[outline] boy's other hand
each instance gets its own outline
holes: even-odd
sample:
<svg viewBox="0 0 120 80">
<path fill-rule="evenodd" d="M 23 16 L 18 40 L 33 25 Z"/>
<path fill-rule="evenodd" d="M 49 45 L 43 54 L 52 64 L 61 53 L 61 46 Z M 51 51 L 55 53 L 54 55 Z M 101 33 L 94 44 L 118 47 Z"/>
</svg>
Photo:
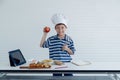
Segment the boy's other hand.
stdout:
<svg viewBox="0 0 120 80">
<path fill-rule="evenodd" d="M 66 43 L 64 46 L 63 44 L 62 50 L 66 50 L 67 52 L 68 48 L 68 45 Z"/>
</svg>

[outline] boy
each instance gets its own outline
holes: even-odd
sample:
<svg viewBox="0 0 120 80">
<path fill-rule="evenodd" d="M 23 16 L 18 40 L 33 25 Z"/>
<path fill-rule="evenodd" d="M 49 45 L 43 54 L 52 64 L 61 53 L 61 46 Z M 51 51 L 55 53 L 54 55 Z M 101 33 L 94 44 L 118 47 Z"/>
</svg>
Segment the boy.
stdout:
<svg viewBox="0 0 120 80">
<path fill-rule="evenodd" d="M 66 18 L 61 14 L 55 14 L 54 16 L 53 14 L 52 21 L 54 25 L 55 23 L 55 29 L 57 34 L 48 38 L 46 42 L 46 38 L 48 33 L 44 31 L 42 32 L 44 32 L 43 36 L 41 40 L 40 47 L 47 48 L 49 48 L 50 55 L 49 57 L 54 60 L 58 60 L 64 62 L 70 62 L 72 59 L 70 55 L 73 55 L 75 51 L 73 40 L 67 35 L 66 36 L 65 32 L 68 26 L 67 25 Z M 62 76 L 62 74 L 53 74 L 53 76 Z M 72 76 L 72 74 L 64 74 L 64 76 Z"/>
</svg>

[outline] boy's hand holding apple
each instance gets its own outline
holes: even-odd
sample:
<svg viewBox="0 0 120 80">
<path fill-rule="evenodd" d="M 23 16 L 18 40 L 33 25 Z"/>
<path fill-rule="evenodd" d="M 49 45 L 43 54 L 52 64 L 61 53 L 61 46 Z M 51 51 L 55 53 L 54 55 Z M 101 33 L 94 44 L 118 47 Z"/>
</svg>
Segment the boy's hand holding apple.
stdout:
<svg viewBox="0 0 120 80">
<path fill-rule="evenodd" d="M 45 28 L 44 26 L 44 32 L 46 33 L 50 32 L 50 27 L 46 26 Z"/>
</svg>

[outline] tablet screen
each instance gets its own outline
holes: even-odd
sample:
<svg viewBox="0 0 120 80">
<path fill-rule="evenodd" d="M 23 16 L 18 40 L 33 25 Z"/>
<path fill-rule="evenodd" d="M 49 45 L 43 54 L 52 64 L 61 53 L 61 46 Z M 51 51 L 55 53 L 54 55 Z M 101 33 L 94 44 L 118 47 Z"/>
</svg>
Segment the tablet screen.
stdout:
<svg viewBox="0 0 120 80">
<path fill-rule="evenodd" d="M 21 49 L 16 49 L 18 50 L 9 51 L 10 64 L 13 64 L 10 66 L 16 66 L 26 63 L 26 61 L 20 50 Z"/>
</svg>

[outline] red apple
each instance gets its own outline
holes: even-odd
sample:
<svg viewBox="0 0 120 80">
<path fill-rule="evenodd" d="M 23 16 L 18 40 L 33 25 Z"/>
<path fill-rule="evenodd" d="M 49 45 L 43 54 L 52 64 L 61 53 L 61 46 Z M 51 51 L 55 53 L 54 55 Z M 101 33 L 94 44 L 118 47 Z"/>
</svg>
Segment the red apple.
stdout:
<svg viewBox="0 0 120 80">
<path fill-rule="evenodd" d="M 48 33 L 50 31 L 50 27 L 45 26 L 47 27 L 44 28 L 44 32 Z"/>
</svg>

